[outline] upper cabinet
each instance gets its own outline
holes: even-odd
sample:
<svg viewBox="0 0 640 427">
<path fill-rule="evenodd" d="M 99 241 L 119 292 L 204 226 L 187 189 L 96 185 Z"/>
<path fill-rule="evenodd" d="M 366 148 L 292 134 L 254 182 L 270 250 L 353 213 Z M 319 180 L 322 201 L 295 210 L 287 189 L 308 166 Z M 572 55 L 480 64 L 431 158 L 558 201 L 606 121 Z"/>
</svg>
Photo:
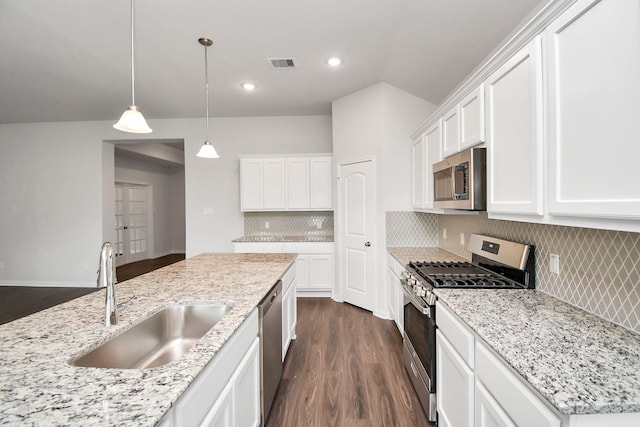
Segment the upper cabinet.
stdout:
<svg viewBox="0 0 640 427">
<path fill-rule="evenodd" d="M 637 164 L 640 157 L 640 144 L 637 139 L 640 134 L 640 3 L 636 0 L 582 0 L 577 2 L 547 28 L 545 32 L 547 58 L 548 92 L 547 107 L 549 162 L 549 214 L 563 216 L 640 219 L 640 191 L 637 185 Z"/>
<path fill-rule="evenodd" d="M 469 94 L 459 103 L 460 125 L 460 137 L 459 152 L 485 141 L 485 89 L 483 83 Z"/>
<path fill-rule="evenodd" d="M 445 158 L 485 141 L 485 117 L 484 86 L 480 85 L 442 116 L 442 157 Z"/>
<path fill-rule="evenodd" d="M 489 219 L 497 219 L 640 232 L 640 192 L 636 187 L 636 163 L 640 155 L 640 119 L 640 3 L 636 0 L 556 0 L 542 8 L 462 84 L 443 103 L 412 137 L 423 137 L 434 126 L 440 126 L 443 158 L 486 140 L 487 154 L 487 207 Z M 430 197 L 426 192 L 429 184 L 425 183 L 425 200 L 421 206 L 427 206 Z M 431 174 L 425 162 L 425 178 Z M 430 146 L 425 142 L 424 150 L 427 154 Z"/>
<path fill-rule="evenodd" d="M 442 149 L 443 157 L 447 157 L 456 153 L 459 151 L 460 135 L 460 122 L 459 105 L 456 105 L 447 112 L 442 118 Z"/>
<path fill-rule="evenodd" d="M 487 208 L 489 212 L 543 215 L 543 174 L 542 83 L 541 38 L 536 37 L 489 77 L 486 83 L 487 97 L 487 175 L 488 185 Z"/>
<path fill-rule="evenodd" d="M 434 124 L 413 144 L 412 153 L 412 205 L 414 210 L 432 210 L 434 206 L 433 178 L 432 165 L 442 159 L 441 151 L 442 147 L 442 121 L 440 120 Z"/>
<path fill-rule="evenodd" d="M 241 211 L 312 210 L 332 210 L 331 176 L 332 157 L 322 157 L 291 157 L 287 158 L 277 157 L 256 158 L 250 157 L 240 159 L 241 201 Z"/>
</svg>

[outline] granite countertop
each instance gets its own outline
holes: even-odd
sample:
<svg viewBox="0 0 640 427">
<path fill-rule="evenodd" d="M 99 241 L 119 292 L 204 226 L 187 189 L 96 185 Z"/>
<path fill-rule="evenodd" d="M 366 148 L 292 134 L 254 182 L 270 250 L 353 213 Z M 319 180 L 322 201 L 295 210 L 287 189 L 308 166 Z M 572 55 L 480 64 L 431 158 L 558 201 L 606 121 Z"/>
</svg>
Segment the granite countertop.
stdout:
<svg viewBox="0 0 640 427">
<path fill-rule="evenodd" d="M 387 250 L 394 258 L 404 266 L 411 261 L 430 261 L 463 262 L 468 260 L 443 249 L 436 247 L 388 247 Z"/>
<path fill-rule="evenodd" d="M 640 412 L 640 336 L 541 292 L 530 290 L 469 290 L 435 289 L 439 303 L 444 303 L 455 313 L 546 399 L 564 415 Z"/>
<path fill-rule="evenodd" d="M 315 234 L 297 235 L 248 235 L 232 240 L 232 242 L 315 242 L 334 242 L 334 235 Z"/>
<path fill-rule="evenodd" d="M 97 292 L 0 326 L 0 344 L 3 350 L 0 360 L 0 424 L 39 425 L 155 425 L 240 325 L 275 283 L 295 260 L 296 254 L 203 254 L 116 285 L 116 300 L 121 303 L 135 296 L 120 312 L 120 324 L 110 328 L 104 327 L 104 291 Z M 68 365 L 68 360 L 88 351 L 163 307 L 183 302 L 200 303 L 223 302 L 234 306 L 192 349 L 177 361 L 157 368 L 139 370 L 81 368 Z"/>
<path fill-rule="evenodd" d="M 562 414 L 568 415 L 640 412 L 640 335 L 630 331 L 539 291 L 531 290 L 435 289 L 439 303 L 444 303 L 455 313 L 531 385 Z M 460 257 L 440 248 L 388 248 L 388 252 L 403 265 L 410 261 L 466 261 Z"/>
</svg>

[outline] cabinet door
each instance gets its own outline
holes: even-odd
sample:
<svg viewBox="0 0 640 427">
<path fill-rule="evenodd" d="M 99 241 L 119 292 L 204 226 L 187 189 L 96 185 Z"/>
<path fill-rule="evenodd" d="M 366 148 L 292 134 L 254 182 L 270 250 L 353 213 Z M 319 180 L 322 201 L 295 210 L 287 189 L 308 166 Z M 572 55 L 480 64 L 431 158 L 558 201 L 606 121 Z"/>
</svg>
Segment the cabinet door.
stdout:
<svg viewBox="0 0 640 427">
<path fill-rule="evenodd" d="M 292 298 L 292 294 L 295 298 L 295 291 L 293 287 L 289 287 L 284 293 L 282 299 L 282 361 L 284 362 L 291 340 L 291 330 L 290 307 Z"/>
<path fill-rule="evenodd" d="M 488 172 L 488 211 L 498 213 L 513 213 L 539 215 L 543 215 L 543 174 L 542 81 L 541 39 L 538 36 L 489 77 L 487 81 L 488 129 L 488 148 L 487 152 Z"/>
<path fill-rule="evenodd" d="M 328 157 L 323 157 L 319 158 L 310 158 L 309 162 L 310 166 L 310 209 L 323 209 L 332 210 L 332 181 L 331 177 L 332 171 L 332 158 Z"/>
<path fill-rule="evenodd" d="M 293 158 L 291 159 L 287 159 L 287 170 L 288 198 L 287 205 L 288 209 L 308 209 L 310 206 L 310 177 L 309 160 L 306 158 Z"/>
<path fill-rule="evenodd" d="M 309 255 L 298 255 L 295 262 L 296 272 L 296 289 L 309 289 Z"/>
<path fill-rule="evenodd" d="M 263 172 L 263 164 L 261 159 L 241 159 L 240 162 L 241 199 L 241 210 L 259 210 L 263 208 L 263 184 L 262 180 Z"/>
<path fill-rule="evenodd" d="M 459 151 L 459 144 L 460 140 L 459 105 L 457 105 L 442 117 L 442 147 L 443 157 L 447 157 L 456 153 Z"/>
<path fill-rule="evenodd" d="M 233 395 L 232 391 L 233 387 L 233 383 L 230 381 L 216 401 L 200 425 L 202 427 L 232 427 L 236 425 L 233 419 Z"/>
<path fill-rule="evenodd" d="M 333 288 L 333 254 L 319 254 L 317 255 L 309 255 L 309 262 L 308 266 L 309 272 L 309 288 L 315 289 L 332 290 Z"/>
<path fill-rule="evenodd" d="M 286 206 L 285 175 L 285 163 L 284 159 L 273 158 L 275 159 L 263 159 L 263 209 L 284 210 Z"/>
<path fill-rule="evenodd" d="M 516 427 L 516 426 L 483 385 L 477 379 L 475 385 L 475 413 L 476 427 Z"/>
<path fill-rule="evenodd" d="M 395 279 L 395 275 L 393 271 L 389 268 L 387 271 L 387 276 L 388 278 L 387 283 L 388 293 L 389 309 L 392 320 L 396 321 L 397 315 L 397 295 Z"/>
<path fill-rule="evenodd" d="M 425 148 L 426 152 L 425 175 L 425 195 L 424 208 L 434 208 L 434 193 L 433 164 L 442 160 L 442 125 L 440 119 L 425 132 Z"/>
<path fill-rule="evenodd" d="M 235 426 L 242 426 L 255 427 L 260 425 L 260 409 L 261 405 L 260 394 L 261 380 L 260 371 L 259 338 L 256 338 L 253 344 L 236 370 L 233 381 L 233 420 Z"/>
<path fill-rule="evenodd" d="M 637 165 L 640 154 L 638 139 L 640 131 L 640 4 L 637 0 L 580 0 L 546 28 L 545 36 L 549 79 L 548 83 L 549 165 L 549 212 L 554 215 L 586 217 L 640 218 L 640 192 L 637 185 Z"/>
<path fill-rule="evenodd" d="M 415 209 L 420 209 L 424 208 L 425 196 L 425 159 L 426 161 L 425 152 L 425 142 L 423 138 L 418 139 L 420 140 L 415 141 L 412 147 L 412 207 Z"/>
<path fill-rule="evenodd" d="M 473 372 L 438 329 L 436 335 L 436 366 L 437 371 L 436 376 L 438 424 L 444 427 L 474 427 L 474 377 Z"/>
<path fill-rule="evenodd" d="M 460 143 L 459 150 L 461 151 L 485 141 L 485 119 L 484 84 L 480 85 L 460 102 Z"/>
</svg>

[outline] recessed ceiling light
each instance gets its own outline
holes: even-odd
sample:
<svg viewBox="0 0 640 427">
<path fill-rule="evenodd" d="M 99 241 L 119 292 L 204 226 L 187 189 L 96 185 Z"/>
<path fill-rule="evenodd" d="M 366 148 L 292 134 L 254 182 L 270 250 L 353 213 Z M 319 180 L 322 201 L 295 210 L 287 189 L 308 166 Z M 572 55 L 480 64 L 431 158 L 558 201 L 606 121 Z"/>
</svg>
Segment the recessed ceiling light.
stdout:
<svg viewBox="0 0 640 427">
<path fill-rule="evenodd" d="M 339 57 L 331 57 L 326 60 L 327 64 L 334 67 L 338 66 L 342 64 L 342 59 Z"/>
<path fill-rule="evenodd" d="M 252 91 L 256 89 L 256 85 L 252 83 L 248 82 L 246 82 L 241 84 L 241 87 L 247 91 Z"/>
</svg>

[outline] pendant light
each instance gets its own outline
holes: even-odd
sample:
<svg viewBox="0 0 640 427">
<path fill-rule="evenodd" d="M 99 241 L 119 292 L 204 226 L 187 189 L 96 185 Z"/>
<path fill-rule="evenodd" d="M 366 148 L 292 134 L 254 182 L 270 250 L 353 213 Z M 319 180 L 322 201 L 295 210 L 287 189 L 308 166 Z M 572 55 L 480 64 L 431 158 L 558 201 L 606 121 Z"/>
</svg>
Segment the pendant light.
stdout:
<svg viewBox="0 0 640 427">
<path fill-rule="evenodd" d="M 147 124 L 141 112 L 139 107 L 135 105 L 135 92 L 134 83 L 135 79 L 134 64 L 134 34 L 135 0 L 131 0 L 131 87 L 132 103 L 122 115 L 119 121 L 113 125 L 114 128 L 125 132 L 136 133 L 151 133 L 152 129 Z"/>
<path fill-rule="evenodd" d="M 206 116 L 206 139 L 200 149 L 196 155 L 202 158 L 220 158 L 214 147 L 210 142 L 209 127 L 209 105 L 208 82 L 208 67 L 207 48 L 213 44 L 212 40 L 205 38 L 201 38 L 197 41 L 204 46 L 205 56 L 205 94 Z"/>
</svg>

